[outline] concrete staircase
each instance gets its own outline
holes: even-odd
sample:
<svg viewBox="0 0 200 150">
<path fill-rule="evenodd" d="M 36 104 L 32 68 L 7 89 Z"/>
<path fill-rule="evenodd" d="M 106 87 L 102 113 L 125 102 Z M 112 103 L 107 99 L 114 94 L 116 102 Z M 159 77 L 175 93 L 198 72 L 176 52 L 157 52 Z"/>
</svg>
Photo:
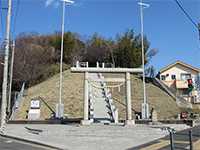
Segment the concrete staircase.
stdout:
<svg viewBox="0 0 200 150">
<path fill-rule="evenodd" d="M 109 108 L 109 113 L 111 117 L 113 122 L 116 123 L 118 123 L 118 110 L 115 105 L 113 101 L 112 95 L 109 88 L 108 89 L 105 81 L 104 83 L 104 77 L 100 72 L 98 75 L 101 80 L 101 82 L 100 82 L 102 87 L 104 96 L 107 103 L 107 107 Z"/>
<path fill-rule="evenodd" d="M 175 100 L 178 106 L 184 108 L 192 108 L 192 104 L 189 102 L 188 102 L 183 98 L 177 95 L 176 96 L 176 91 L 173 89 L 166 86 L 163 82 L 156 78 L 154 78 L 153 82 L 154 84 L 162 89 Z"/>
<path fill-rule="evenodd" d="M 109 91 L 106 87 L 106 83 L 103 81 L 104 77 L 100 74 L 94 73 L 90 73 L 89 76 L 89 80 L 91 81 L 89 93 L 89 105 L 90 103 L 89 109 L 89 113 L 90 119 L 92 122 L 99 123 L 108 123 L 115 122 L 116 117 L 113 117 L 113 111 L 116 110 L 114 106 L 113 107 L 113 102 L 111 105 L 111 93 L 110 95 L 109 93 Z M 99 82 L 93 82 L 96 80 L 100 80 L 98 79 L 103 79 Z M 116 111 L 115 114 L 117 114 Z"/>
</svg>

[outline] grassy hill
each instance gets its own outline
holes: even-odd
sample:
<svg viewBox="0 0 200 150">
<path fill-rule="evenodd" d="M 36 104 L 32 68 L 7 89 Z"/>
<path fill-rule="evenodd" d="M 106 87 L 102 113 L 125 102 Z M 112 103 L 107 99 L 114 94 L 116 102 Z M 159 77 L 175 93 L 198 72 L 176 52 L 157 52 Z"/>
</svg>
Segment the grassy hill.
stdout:
<svg viewBox="0 0 200 150">
<path fill-rule="evenodd" d="M 82 117 L 83 109 L 83 74 L 73 74 L 68 70 L 63 73 L 63 78 L 64 82 L 63 85 L 63 97 L 62 99 L 65 106 L 65 114 L 69 117 Z M 59 74 L 58 74 L 39 84 L 32 87 L 27 90 L 27 94 L 28 95 L 23 98 L 23 102 L 19 111 L 17 115 L 17 119 L 25 119 L 26 114 L 26 110 L 30 109 L 29 108 L 31 99 L 40 96 L 51 106 L 51 108 L 55 110 L 55 106 L 59 99 Z M 50 110 L 42 103 L 41 104 L 41 119 L 49 118 L 51 114 Z"/>
<path fill-rule="evenodd" d="M 172 98 L 166 93 L 158 87 L 149 82 L 150 83 L 146 83 L 147 100 L 149 105 L 149 110 L 150 112 L 153 107 L 157 112 L 158 114 L 158 118 L 161 119 L 175 118 L 180 111 L 180 110 L 173 98 Z M 131 98 L 132 96 L 132 105 L 133 111 L 140 112 L 141 112 L 141 104 L 143 101 L 143 86 L 142 81 L 139 77 L 135 76 L 131 76 L 131 80 L 132 84 L 131 88 L 132 92 Z M 119 93 L 118 89 L 114 89 L 112 93 L 114 99 L 118 109 L 119 109 L 119 118 L 124 119 L 125 113 L 125 103 L 126 105 L 125 98 L 125 87 L 122 88 Z"/>
<path fill-rule="evenodd" d="M 65 107 L 65 114 L 69 117 L 78 118 L 83 116 L 83 74 L 76 73 L 72 73 L 68 70 L 63 73 L 64 74 L 63 95 L 63 100 Z M 35 97 L 40 96 L 45 99 L 45 100 L 55 111 L 55 105 L 58 101 L 59 97 L 59 74 L 39 84 L 32 87 L 27 90 L 27 96 L 23 97 L 23 102 L 19 111 L 17 115 L 17 119 L 26 119 L 26 110 L 28 110 L 30 105 L 30 100 Z M 146 88 L 147 86 L 147 91 L 148 101 L 150 105 L 150 111 L 153 106 L 158 113 L 158 117 L 163 119 L 175 117 L 180 111 L 176 104 L 174 100 L 163 91 L 150 83 L 147 83 Z M 132 76 L 131 80 L 132 82 L 132 105 L 134 110 L 139 111 L 141 110 L 141 103 L 143 99 L 142 81 L 138 78 L 136 76 Z M 115 102 L 119 111 L 119 115 L 121 119 L 125 118 L 125 97 L 124 93 L 125 91 L 124 85 L 118 93 L 118 88 L 114 88 L 112 91 Z M 45 105 L 41 102 L 41 119 L 48 119 L 51 113 Z M 109 74 L 105 76 L 110 76 Z"/>
</svg>

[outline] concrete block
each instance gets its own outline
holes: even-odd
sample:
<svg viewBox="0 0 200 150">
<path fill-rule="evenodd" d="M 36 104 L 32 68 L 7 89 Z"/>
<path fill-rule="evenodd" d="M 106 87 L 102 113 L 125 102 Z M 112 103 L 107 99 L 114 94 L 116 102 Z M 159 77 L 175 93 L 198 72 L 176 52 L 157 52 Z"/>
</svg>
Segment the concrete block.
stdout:
<svg viewBox="0 0 200 150">
<path fill-rule="evenodd" d="M 89 120 L 81 120 L 81 125 L 90 125 L 91 123 L 91 121 Z"/>
<path fill-rule="evenodd" d="M 56 118 L 63 118 L 64 116 L 64 104 L 58 104 L 60 103 L 56 104 Z"/>
<path fill-rule="evenodd" d="M 125 126 L 131 126 L 135 125 L 135 120 L 126 120 L 125 122 Z"/>
<path fill-rule="evenodd" d="M 30 109 L 28 113 L 28 120 L 39 120 L 40 118 L 40 109 Z"/>
</svg>

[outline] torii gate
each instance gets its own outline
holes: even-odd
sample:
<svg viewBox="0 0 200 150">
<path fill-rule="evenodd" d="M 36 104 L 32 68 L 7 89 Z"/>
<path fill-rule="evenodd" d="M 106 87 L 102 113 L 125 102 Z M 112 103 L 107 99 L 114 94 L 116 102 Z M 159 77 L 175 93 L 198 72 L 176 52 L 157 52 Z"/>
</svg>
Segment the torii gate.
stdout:
<svg viewBox="0 0 200 150">
<path fill-rule="evenodd" d="M 102 67 L 101 69 L 98 64 L 97 62 L 97 67 L 88 67 L 88 63 L 86 63 L 85 67 L 80 67 L 80 65 L 78 61 L 76 64 L 76 67 L 71 67 L 71 72 L 79 72 L 84 73 L 84 118 L 81 122 L 82 125 L 90 125 L 91 123 L 89 119 L 89 114 L 88 116 L 89 109 L 89 105 L 88 107 L 89 101 L 88 102 L 89 98 L 88 93 L 89 88 L 88 73 L 123 73 L 125 74 L 126 90 L 126 116 L 125 125 L 134 125 L 135 123 L 133 117 L 132 119 L 131 93 L 131 83 L 130 74 L 133 73 L 142 73 L 144 69 L 140 68 L 105 68 L 103 62 Z M 120 82 L 121 80 L 121 78 L 117 78 L 114 79 L 117 81 L 119 79 Z"/>
</svg>

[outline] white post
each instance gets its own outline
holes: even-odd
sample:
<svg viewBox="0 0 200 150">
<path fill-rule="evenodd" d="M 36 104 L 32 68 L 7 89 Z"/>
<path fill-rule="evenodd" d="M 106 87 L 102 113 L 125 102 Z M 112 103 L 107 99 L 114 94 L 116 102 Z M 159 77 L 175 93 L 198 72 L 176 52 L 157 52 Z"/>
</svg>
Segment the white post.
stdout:
<svg viewBox="0 0 200 150">
<path fill-rule="evenodd" d="M 90 123 L 88 115 L 89 111 L 88 107 L 89 103 L 88 100 L 89 102 L 89 87 L 88 83 L 89 85 L 88 80 L 88 72 L 85 72 L 84 87 L 84 118 L 81 122 L 82 125 L 89 125 Z"/>
<path fill-rule="evenodd" d="M 126 120 L 125 125 L 134 125 L 134 120 L 132 120 L 132 114 L 131 99 L 131 85 L 130 72 L 126 72 Z"/>
<path fill-rule="evenodd" d="M 144 48 L 144 44 L 143 29 L 143 7 L 145 6 L 143 2 L 142 4 L 142 0 L 140 0 L 140 15 L 141 19 L 140 17 L 141 21 L 141 38 L 142 50 L 141 54 L 142 52 L 142 60 L 143 76 L 143 96 L 142 111 L 142 119 L 148 119 L 149 117 L 149 112 L 146 94 L 146 90 L 145 79 L 145 57 Z"/>
<path fill-rule="evenodd" d="M 86 62 L 86 66 L 88 69 L 89 66 L 88 62 Z"/>
<path fill-rule="evenodd" d="M 9 51 L 10 35 L 10 28 L 11 18 L 12 0 L 8 0 L 8 10 L 6 24 L 6 32 L 5 43 L 5 47 L 4 64 L 4 70 L 3 77 L 2 94 L 1 111 L 1 121 L 0 128 L 2 129 L 0 129 L 3 134 L 4 127 L 6 123 L 6 112 L 7 96 L 7 90 L 8 84 L 7 86 L 8 72 L 8 65 Z"/>
<path fill-rule="evenodd" d="M 105 68 L 105 63 L 102 63 L 102 68 Z"/>
<path fill-rule="evenodd" d="M 63 84 L 63 55 L 64 39 L 64 31 L 65 15 L 65 1 L 63 1 L 62 19 L 62 32 L 61 39 L 62 37 L 61 42 L 61 49 L 60 64 L 60 74 L 59 89 L 59 102 L 56 106 L 56 117 L 59 118 L 63 118 L 64 114 L 64 104 L 62 104 L 62 90 L 63 86 L 62 88 Z"/>
<path fill-rule="evenodd" d="M 79 61 L 76 61 L 76 67 L 79 67 Z"/>
<path fill-rule="evenodd" d="M 99 68 L 99 62 L 96 62 L 96 67 Z"/>
<path fill-rule="evenodd" d="M 117 125 L 119 123 L 118 118 L 118 109 L 115 109 L 114 111 L 115 117 L 114 121 Z"/>
</svg>

